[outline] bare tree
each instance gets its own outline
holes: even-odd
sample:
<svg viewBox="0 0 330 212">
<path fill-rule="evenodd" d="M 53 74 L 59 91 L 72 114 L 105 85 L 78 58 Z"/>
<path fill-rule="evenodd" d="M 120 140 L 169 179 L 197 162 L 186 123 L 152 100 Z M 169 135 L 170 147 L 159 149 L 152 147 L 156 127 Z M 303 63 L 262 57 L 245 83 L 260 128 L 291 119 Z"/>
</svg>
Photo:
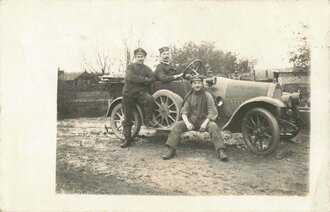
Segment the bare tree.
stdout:
<svg viewBox="0 0 330 212">
<path fill-rule="evenodd" d="M 133 58 L 132 59 L 132 54 L 133 48 L 137 47 L 141 47 L 142 43 L 143 33 L 137 36 L 140 37 L 136 40 L 133 39 L 137 34 L 133 28 L 133 25 L 131 25 L 128 31 L 129 32 L 122 33 L 122 39 L 125 50 L 125 61 L 126 65 L 128 65 L 131 61 Z"/>
<path fill-rule="evenodd" d="M 96 46 L 94 49 L 90 58 L 87 58 L 85 53 L 83 53 L 83 66 L 86 71 L 93 73 L 102 74 L 102 75 L 106 74 L 110 74 L 112 68 L 115 62 L 115 59 L 110 53 L 105 46 L 106 45 L 101 45 L 97 42 Z"/>
<path fill-rule="evenodd" d="M 131 59 L 130 47 L 129 46 L 127 37 L 124 37 L 123 40 L 123 42 L 125 50 L 125 64 L 128 65 L 130 63 Z"/>
<path fill-rule="evenodd" d="M 132 58 L 133 48 L 142 46 L 142 40 L 143 34 L 135 33 L 133 26 L 129 26 L 128 31 L 122 31 L 123 52 L 119 50 L 120 54 L 115 48 L 110 52 L 105 43 L 101 43 L 101 44 L 97 41 L 95 46 L 92 50 L 88 52 L 84 52 L 82 55 L 83 60 L 82 64 L 82 68 L 91 73 L 100 74 L 104 75 L 105 74 L 109 74 L 115 72 L 121 72 L 125 70 L 127 65 L 132 61 L 133 57 Z M 115 66 L 117 70 L 112 70 Z"/>
</svg>

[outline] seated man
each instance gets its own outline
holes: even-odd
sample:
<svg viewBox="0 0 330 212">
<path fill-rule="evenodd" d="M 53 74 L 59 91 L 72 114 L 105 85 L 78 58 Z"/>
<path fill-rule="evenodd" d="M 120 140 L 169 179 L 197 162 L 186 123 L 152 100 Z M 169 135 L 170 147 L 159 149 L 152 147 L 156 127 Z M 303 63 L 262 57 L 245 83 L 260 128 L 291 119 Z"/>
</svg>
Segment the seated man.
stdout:
<svg viewBox="0 0 330 212">
<path fill-rule="evenodd" d="M 156 79 L 163 82 L 169 82 L 174 80 L 182 76 L 183 74 L 184 73 L 177 74 L 177 72 L 176 68 L 171 65 L 170 66 L 171 55 L 169 47 L 163 47 L 159 49 L 160 53 L 160 60 L 161 60 L 160 64 L 157 65 L 155 72 Z"/>
<path fill-rule="evenodd" d="M 150 90 L 151 83 L 155 80 L 154 75 L 151 69 L 143 63 L 147 54 L 145 50 L 141 48 L 139 48 L 134 51 L 134 55 L 136 62 L 128 65 L 126 70 L 126 74 L 124 83 L 123 94 L 122 92 L 123 97 L 122 104 L 123 104 L 124 116 L 125 118 L 123 124 L 123 134 L 125 138 L 125 142 L 120 147 L 125 148 L 131 145 L 131 130 L 133 118 L 133 110 L 136 104 L 140 103 L 144 105 L 144 111 L 152 111 L 153 109 L 153 97 L 149 94 Z M 152 113 L 146 112 L 145 115 L 145 125 L 148 127 L 153 127 L 157 125 L 152 119 Z"/>
<path fill-rule="evenodd" d="M 168 137 L 166 144 L 168 148 L 168 153 L 161 158 L 165 159 L 163 160 L 170 159 L 175 155 L 181 134 L 186 131 L 197 130 L 204 131 L 208 131 L 210 137 L 214 144 L 217 155 L 222 161 L 226 161 L 228 158 L 224 151 L 224 146 L 220 131 L 215 121 L 218 115 L 214 100 L 211 94 L 204 90 L 203 79 L 201 75 L 196 75 L 191 78 L 190 82 L 192 85 L 192 90 L 188 92 L 183 102 L 183 106 L 181 110 L 182 118 L 183 120 L 179 121 L 174 125 L 170 134 Z"/>
</svg>

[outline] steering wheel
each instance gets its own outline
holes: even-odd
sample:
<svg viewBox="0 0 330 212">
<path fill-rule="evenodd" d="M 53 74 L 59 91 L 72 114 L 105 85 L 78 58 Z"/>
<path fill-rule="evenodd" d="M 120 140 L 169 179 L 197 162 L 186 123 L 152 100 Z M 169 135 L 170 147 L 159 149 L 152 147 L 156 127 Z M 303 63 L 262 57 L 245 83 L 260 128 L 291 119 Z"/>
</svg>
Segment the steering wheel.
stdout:
<svg viewBox="0 0 330 212">
<path fill-rule="evenodd" d="M 202 73 L 199 73 L 200 67 L 201 69 L 202 61 L 199 59 L 196 60 L 192 61 L 185 69 L 183 73 L 183 78 L 186 78 L 186 75 L 189 74 L 192 76 L 197 75 Z"/>
</svg>

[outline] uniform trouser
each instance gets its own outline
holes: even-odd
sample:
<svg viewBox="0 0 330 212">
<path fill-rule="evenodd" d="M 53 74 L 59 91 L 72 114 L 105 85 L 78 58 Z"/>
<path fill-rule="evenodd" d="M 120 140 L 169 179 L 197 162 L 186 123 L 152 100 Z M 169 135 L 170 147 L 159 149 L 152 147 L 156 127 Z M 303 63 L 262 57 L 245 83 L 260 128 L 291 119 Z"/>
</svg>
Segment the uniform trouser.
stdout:
<svg viewBox="0 0 330 212">
<path fill-rule="evenodd" d="M 123 132 L 125 139 L 131 139 L 131 128 L 133 124 L 132 121 L 134 120 L 133 113 L 133 112 L 136 108 L 136 104 L 141 103 L 144 107 L 144 111 L 148 111 L 146 112 L 145 113 L 145 121 L 151 120 L 152 118 L 153 104 L 153 98 L 149 93 L 145 92 L 139 92 L 135 94 L 127 96 L 128 95 L 124 95 L 122 101 L 124 113 Z"/>
<path fill-rule="evenodd" d="M 178 145 L 180 137 L 184 131 L 185 132 L 188 131 L 188 130 L 184 122 L 183 120 L 179 121 L 174 125 L 170 134 L 167 140 L 166 145 L 170 146 L 176 149 Z M 220 129 L 219 129 L 217 124 L 213 121 L 210 121 L 207 126 L 206 129 L 206 130 L 209 134 L 212 141 L 214 144 L 216 152 L 217 151 L 222 148 L 224 148 L 224 145 L 223 140 L 221 136 Z"/>
</svg>

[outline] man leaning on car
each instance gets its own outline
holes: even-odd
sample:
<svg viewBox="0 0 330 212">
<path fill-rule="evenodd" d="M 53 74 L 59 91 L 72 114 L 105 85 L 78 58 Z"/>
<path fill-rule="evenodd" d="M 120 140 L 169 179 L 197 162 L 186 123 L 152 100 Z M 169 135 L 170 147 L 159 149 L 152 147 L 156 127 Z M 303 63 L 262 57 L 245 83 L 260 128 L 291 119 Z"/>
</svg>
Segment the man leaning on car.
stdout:
<svg viewBox="0 0 330 212">
<path fill-rule="evenodd" d="M 160 54 L 160 58 L 161 62 L 157 65 L 155 72 L 155 73 L 157 80 L 164 82 L 169 82 L 177 79 L 183 75 L 183 73 L 177 74 L 177 69 L 170 64 L 171 59 L 171 55 L 169 47 L 163 47 L 159 49 Z"/>
<path fill-rule="evenodd" d="M 143 104 L 144 108 L 144 111 L 152 111 L 153 103 L 153 98 L 150 94 L 150 88 L 151 84 L 155 79 L 154 75 L 151 69 L 146 65 L 144 63 L 147 53 L 144 49 L 139 48 L 134 51 L 134 55 L 136 62 L 128 65 L 126 70 L 126 74 L 124 83 L 122 104 L 123 104 L 124 115 L 125 117 L 123 123 L 123 134 L 126 141 L 120 146 L 123 148 L 130 146 L 132 141 L 131 134 L 131 130 L 133 118 L 133 111 L 136 104 L 139 103 Z M 152 113 L 145 112 L 145 125 L 148 127 L 153 127 L 157 125 L 152 119 Z"/>
</svg>

